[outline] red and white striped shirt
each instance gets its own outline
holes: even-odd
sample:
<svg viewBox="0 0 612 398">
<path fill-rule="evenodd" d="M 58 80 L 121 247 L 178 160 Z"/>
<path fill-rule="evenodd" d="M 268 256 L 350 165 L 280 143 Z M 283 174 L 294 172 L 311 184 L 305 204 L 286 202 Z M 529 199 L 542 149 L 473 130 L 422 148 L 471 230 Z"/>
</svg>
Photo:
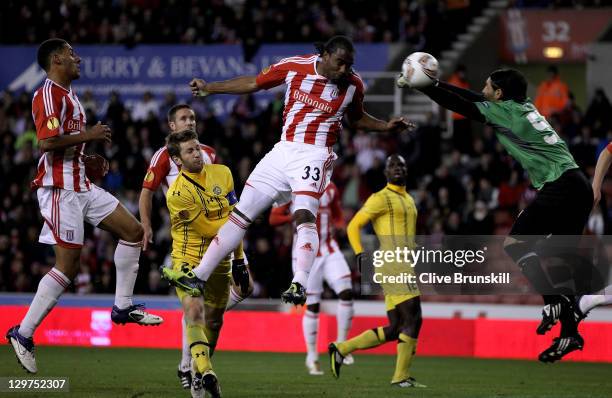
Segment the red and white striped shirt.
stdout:
<svg viewBox="0 0 612 398">
<path fill-rule="evenodd" d="M 85 112 L 76 94 L 72 90 L 67 90 L 51 80 L 47 78 L 42 86 L 34 94 L 32 102 L 32 114 L 36 129 L 38 141 L 63 135 L 77 134 L 85 131 L 86 119 Z M 37 174 L 31 185 L 34 189 L 41 187 L 53 187 L 80 192 L 90 190 L 90 182 L 86 177 L 84 164 L 82 159 L 85 142 L 74 146 L 43 153 L 38 163 Z"/>
<path fill-rule="evenodd" d="M 340 250 L 339 246 L 334 236 L 334 228 L 340 226 L 344 226 L 339 189 L 333 182 L 330 182 L 319 200 L 319 209 L 317 215 L 317 231 L 319 238 L 319 249 L 316 257 L 325 256 Z M 285 223 L 291 222 L 292 202 L 288 202 L 273 208 L 269 218 L 271 225 L 281 225 Z M 294 236 L 294 245 L 295 243 L 295 234 Z"/>
<path fill-rule="evenodd" d="M 281 141 L 301 142 L 318 146 L 329 147 L 334 145 L 342 128 L 341 123 L 345 113 L 349 112 L 352 119 L 357 120 L 361 118 L 364 112 L 363 108 L 364 86 L 360 77 L 354 71 L 350 74 L 347 82 L 339 85 L 318 74 L 316 68 L 319 55 L 307 55 L 286 58 L 262 70 L 256 79 L 258 87 L 266 89 L 286 84 L 283 119 L 284 121 Z"/>
<path fill-rule="evenodd" d="M 156 192 L 161 184 L 165 196 L 169 186 L 172 184 L 179 174 L 181 167 L 175 164 L 170 157 L 166 145 L 155 152 L 152 158 L 143 182 L 142 187 Z M 205 164 L 212 164 L 215 162 L 216 156 L 215 150 L 211 147 L 204 144 L 200 144 L 203 160 Z"/>
</svg>

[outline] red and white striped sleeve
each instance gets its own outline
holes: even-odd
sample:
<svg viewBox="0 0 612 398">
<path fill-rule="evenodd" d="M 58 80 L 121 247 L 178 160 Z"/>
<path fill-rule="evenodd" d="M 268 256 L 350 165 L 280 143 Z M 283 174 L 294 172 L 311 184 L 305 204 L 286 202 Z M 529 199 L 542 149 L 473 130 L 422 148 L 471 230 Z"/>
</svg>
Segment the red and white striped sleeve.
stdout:
<svg viewBox="0 0 612 398">
<path fill-rule="evenodd" d="M 607 144 L 606 148 L 611 154 L 612 152 L 612 142 L 611 142 Z"/>
<path fill-rule="evenodd" d="M 164 179 L 168 174 L 170 170 L 170 158 L 166 147 L 162 147 L 154 154 L 144 179 L 142 187 L 156 192 L 157 190 Z"/>
<path fill-rule="evenodd" d="M 256 80 L 257 86 L 262 89 L 269 89 L 280 85 L 285 83 L 285 79 L 287 75 L 290 70 L 291 60 L 293 58 L 285 58 L 275 64 L 269 66 L 265 68 L 257 75 Z"/>
<path fill-rule="evenodd" d="M 213 164 L 216 163 L 216 153 L 215 149 L 209 146 L 204 144 L 200 144 L 202 150 L 208 157 L 210 161 L 207 161 L 207 159 L 205 159 L 205 163 L 209 164 Z"/>
<path fill-rule="evenodd" d="M 54 89 L 53 84 L 50 80 L 46 80 L 43 86 L 34 94 L 32 102 L 32 115 L 36 127 L 37 139 L 42 140 L 60 135 L 60 127 L 63 122 L 61 118 L 63 103 L 62 99 L 63 95 L 59 89 Z"/>
</svg>

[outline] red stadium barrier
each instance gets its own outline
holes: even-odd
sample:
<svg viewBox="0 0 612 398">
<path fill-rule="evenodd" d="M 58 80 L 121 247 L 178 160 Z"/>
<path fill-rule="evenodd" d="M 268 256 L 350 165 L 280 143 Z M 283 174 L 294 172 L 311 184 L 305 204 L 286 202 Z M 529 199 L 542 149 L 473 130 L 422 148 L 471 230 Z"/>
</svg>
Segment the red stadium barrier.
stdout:
<svg viewBox="0 0 612 398">
<path fill-rule="evenodd" d="M 449 319 L 425 319 L 418 345 L 418 354 L 425 356 L 454 356 L 490 358 L 533 359 L 550 344 L 551 337 L 558 334 L 557 327 L 545 336 L 535 336 L 536 320 L 497 320 L 484 318 L 468 319 L 453 318 Z M 117 326 L 110 321 L 110 310 L 95 308 L 56 307 L 36 331 L 35 342 L 39 345 L 103 346 L 132 347 L 180 348 L 180 338 L 181 312 L 174 310 L 155 310 L 166 320 L 161 326 L 143 328 L 135 325 Z M 283 352 L 305 352 L 301 329 L 301 315 L 272 312 L 234 311 L 226 314 L 223 328 L 218 345 L 218 350 Z M 587 322 L 581 325 L 581 332 L 586 342 L 584 351 L 570 354 L 567 359 L 581 361 L 612 362 L 612 322 Z M 0 331 L 5 331 L 11 326 L 18 323 L 28 309 L 24 306 L 0 306 Z M 336 320 L 332 315 L 322 314 L 320 320 L 319 351 L 324 352 L 328 343 L 336 337 Z M 355 317 L 350 337 L 386 323 L 386 317 Z M 396 354 L 395 344 L 390 343 L 368 351 L 373 354 Z"/>
</svg>

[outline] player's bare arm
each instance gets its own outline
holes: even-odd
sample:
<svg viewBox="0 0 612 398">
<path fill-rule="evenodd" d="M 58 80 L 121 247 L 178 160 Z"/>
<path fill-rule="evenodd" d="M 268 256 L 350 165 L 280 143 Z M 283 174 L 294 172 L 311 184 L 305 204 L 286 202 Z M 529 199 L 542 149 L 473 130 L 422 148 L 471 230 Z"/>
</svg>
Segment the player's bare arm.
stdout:
<svg viewBox="0 0 612 398">
<path fill-rule="evenodd" d="M 358 120 L 351 123 L 352 127 L 365 130 L 387 132 L 401 132 L 415 127 L 414 123 L 406 120 L 402 117 L 393 118 L 387 122 L 376 118 L 370 115 L 366 112 L 364 112 L 362 117 Z"/>
<path fill-rule="evenodd" d="M 596 207 L 601 199 L 601 193 L 602 183 L 605 176 L 609 168 L 612 163 L 612 154 L 606 147 L 601 153 L 599 157 L 597 162 L 592 184 L 593 193 L 594 197 L 594 207 Z"/>
<path fill-rule="evenodd" d="M 143 241 L 143 251 L 147 251 L 149 243 L 153 243 L 153 235 L 151 219 L 152 205 L 152 199 L 155 192 L 146 188 L 142 188 L 139 200 L 139 209 L 140 219 L 144 230 Z"/>
<path fill-rule="evenodd" d="M 111 135 L 111 131 L 109 125 L 104 125 L 99 122 L 88 130 L 77 134 L 55 136 L 39 141 L 39 147 L 45 152 L 63 149 L 83 143 L 93 141 L 97 141 L 112 142 Z"/>
<path fill-rule="evenodd" d="M 242 76 L 230 80 L 215 82 L 207 82 L 201 79 L 194 79 L 189 83 L 193 96 L 204 96 L 214 94 L 246 94 L 255 92 L 260 90 L 256 82 L 256 76 Z"/>
</svg>

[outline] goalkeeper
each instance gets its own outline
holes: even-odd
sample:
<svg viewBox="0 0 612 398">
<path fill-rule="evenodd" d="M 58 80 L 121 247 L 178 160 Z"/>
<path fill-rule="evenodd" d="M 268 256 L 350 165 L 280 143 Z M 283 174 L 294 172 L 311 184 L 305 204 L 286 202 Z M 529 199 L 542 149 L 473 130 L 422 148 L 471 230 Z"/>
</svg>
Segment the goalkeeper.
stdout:
<svg viewBox="0 0 612 398">
<path fill-rule="evenodd" d="M 192 357 L 192 396 L 202 396 L 205 390 L 213 397 L 220 396 L 219 384 L 210 359 L 218 338 L 229 296 L 231 271 L 236 279 L 246 275 L 242 243 L 234 250 L 234 259 L 230 265 L 229 256 L 221 261 L 208 281 L 204 295 L 201 297 L 203 289 L 186 286 L 182 281 L 183 276 L 191 274 L 191 269 L 199 264 L 202 256 L 222 225 L 227 221 L 234 206 L 237 202 L 231 172 L 226 166 L 215 164 L 204 164 L 196 133 L 191 130 L 185 130 L 168 136 L 167 141 L 168 152 L 174 162 L 182 168 L 177 178 L 167 190 L 167 204 L 171 220 L 172 250 L 172 268 L 161 268 L 162 276 L 176 287 L 177 293 L 182 305 L 187 327 L 187 337 Z"/>
<path fill-rule="evenodd" d="M 418 89 L 440 105 L 473 120 L 485 123 L 493 128 L 500 142 L 508 152 L 527 172 L 533 185 L 539 191 L 534 200 L 520 213 L 504 243 L 504 248 L 536 290 L 543 295 L 544 305 L 541 322 L 537 329 L 537 334 L 544 334 L 561 320 L 560 336 L 554 339 L 552 345 L 540 354 L 539 360 L 543 362 L 555 362 L 574 350 L 582 350 L 584 341 L 578 332 L 577 319 L 574 314 L 576 305 L 574 294 L 559 287 L 564 280 L 554 281 L 550 279 L 536 251 L 536 244 L 544 238 L 570 234 L 577 242 L 588 219 L 593 203 L 593 194 L 590 184 L 578 167 L 566 144 L 526 96 L 527 81 L 521 73 L 512 69 L 501 69 L 490 73 L 481 94 L 436 80 L 432 85 Z M 401 87 L 410 87 L 409 82 L 401 75 L 396 83 Z"/>
</svg>

